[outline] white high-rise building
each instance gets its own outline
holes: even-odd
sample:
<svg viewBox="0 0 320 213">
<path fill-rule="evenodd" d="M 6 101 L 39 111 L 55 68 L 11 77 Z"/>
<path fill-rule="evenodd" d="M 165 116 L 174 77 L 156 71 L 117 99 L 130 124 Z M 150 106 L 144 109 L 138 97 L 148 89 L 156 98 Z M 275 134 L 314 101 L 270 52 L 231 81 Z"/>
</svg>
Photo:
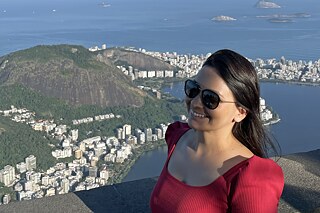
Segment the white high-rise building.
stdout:
<svg viewBox="0 0 320 213">
<path fill-rule="evenodd" d="M 156 134 L 158 139 L 163 139 L 163 134 L 161 129 L 159 128 L 155 128 L 155 136 Z"/>
<path fill-rule="evenodd" d="M 23 173 L 27 171 L 27 167 L 25 162 L 21 162 L 17 164 L 16 167 L 19 173 Z"/>
<path fill-rule="evenodd" d="M 71 130 L 71 138 L 74 142 L 75 141 L 78 139 L 78 129 L 73 129 L 75 130 Z"/>
<path fill-rule="evenodd" d="M 46 186 L 49 185 L 49 176 L 45 176 L 43 177 L 42 177 L 41 181 L 42 185 Z"/>
<path fill-rule="evenodd" d="M 81 158 L 83 154 L 82 150 L 79 149 L 75 151 L 75 157 L 76 159 L 80 159 Z"/>
<path fill-rule="evenodd" d="M 41 175 L 40 173 L 32 173 L 30 176 L 30 180 L 34 182 L 35 183 L 40 183 L 41 181 L 41 177 L 40 179 Z"/>
<path fill-rule="evenodd" d="M 109 176 L 109 174 L 108 170 L 104 169 L 105 170 L 101 170 L 100 173 L 100 178 L 102 178 L 106 180 L 108 180 Z"/>
<path fill-rule="evenodd" d="M 4 183 L 5 186 L 8 186 L 10 184 L 10 180 L 8 171 L 2 170 L 0 172 L 0 182 Z"/>
<path fill-rule="evenodd" d="M 168 127 L 168 126 L 164 124 L 160 124 L 160 128 L 162 131 L 162 137 L 165 138 L 165 134 Z"/>
<path fill-rule="evenodd" d="M 70 139 L 66 138 L 67 139 L 64 139 L 62 143 L 62 147 L 69 147 L 71 142 Z"/>
<path fill-rule="evenodd" d="M 131 128 L 132 130 L 131 125 L 127 124 L 126 124 L 124 125 L 123 126 L 123 130 L 126 136 L 127 135 L 131 135 Z"/>
<path fill-rule="evenodd" d="M 150 128 L 146 128 L 144 129 L 145 137 L 145 141 L 148 141 L 146 142 L 151 141 L 152 141 L 152 129 Z"/>
<path fill-rule="evenodd" d="M 15 178 L 15 168 L 14 167 L 10 165 L 6 165 L 4 168 L 4 170 L 8 171 L 9 175 L 10 182 L 12 182 Z"/>
<path fill-rule="evenodd" d="M 126 139 L 126 143 L 132 145 L 136 145 L 138 141 L 137 137 L 132 135 L 128 136 Z"/>
<path fill-rule="evenodd" d="M 144 132 L 140 132 L 138 136 L 136 137 L 138 137 L 138 141 L 140 144 L 144 144 L 146 140 L 146 136 Z"/>
<path fill-rule="evenodd" d="M 79 149 L 83 152 L 85 152 L 86 148 L 85 143 L 84 142 L 80 142 L 79 145 Z"/>
<path fill-rule="evenodd" d="M 34 183 L 33 181 L 28 181 L 23 184 L 24 186 L 24 190 L 27 191 L 33 191 Z"/>
<path fill-rule="evenodd" d="M 31 155 L 26 158 L 25 159 L 26 164 L 27 168 L 27 170 L 30 170 L 28 171 L 35 169 L 36 169 L 36 157 L 32 155 Z"/>
<path fill-rule="evenodd" d="M 117 128 L 116 130 L 117 134 L 117 138 L 120 139 L 125 139 L 125 131 L 121 128 Z"/>
<path fill-rule="evenodd" d="M 60 184 L 62 189 L 63 193 L 68 193 L 70 189 L 70 184 L 68 179 L 64 178 L 65 179 L 62 179 Z"/>
<path fill-rule="evenodd" d="M 15 168 L 9 165 L 7 165 L 3 168 L 5 169 L 0 170 L 0 182 L 4 183 L 5 187 L 6 186 L 10 185 L 14 180 L 15 178 Z"/>
</svg>

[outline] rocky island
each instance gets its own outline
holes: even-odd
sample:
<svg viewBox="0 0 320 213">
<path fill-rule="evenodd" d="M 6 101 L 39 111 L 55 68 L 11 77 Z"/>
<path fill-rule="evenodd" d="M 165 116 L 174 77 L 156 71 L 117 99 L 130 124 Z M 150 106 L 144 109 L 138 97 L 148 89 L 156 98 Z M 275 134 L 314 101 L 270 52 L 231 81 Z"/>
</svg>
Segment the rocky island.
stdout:
<svg viewBox="0 0 320 213">
<path fill-rule="evenodd" d="M 279 14 L 261 15 L 255 17 L 260 18 L 267 18 L 268 21 L 274 23 L 289 23 L 295 21 L 292 19 L 299 18 L 309 18 L 311 15 L 307 13 L 295 13 L 293 14 Z"/>
<path fill-rule="evenodd" d="M 293 22 L 293 20 L 288 18 L 272 18 L 268 19 L 269 22 L 274 23 L 289 23 Z"/>
<path fill-rule="evenodd" d="M 281 8 L 281 6 L 275 3 L 270 1 L 260 0 L 256 3 L 255 7 L 258 8 L 268 9 L 275 8 Z"/>
<path fill-rule="evenodd" d="M 233 18 L 233 17 L 221 15 L 222 16 L 217 16 L 212 18 L 211 20 L 218 22 L 232 21 L 236 21 L 238 19 Z"/>
</svg>

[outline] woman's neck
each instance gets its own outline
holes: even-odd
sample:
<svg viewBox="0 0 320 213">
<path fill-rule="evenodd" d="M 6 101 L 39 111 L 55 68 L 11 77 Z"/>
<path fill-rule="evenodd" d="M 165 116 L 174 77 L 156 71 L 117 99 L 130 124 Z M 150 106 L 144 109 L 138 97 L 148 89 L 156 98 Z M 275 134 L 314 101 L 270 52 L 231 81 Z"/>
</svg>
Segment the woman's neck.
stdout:
<svg viewBox="0 0 320 213">
<path fill-rule="evenodd" d="M 225 132 L 227 131 L 221 132 L 223 131 L 210 131 L 212 132 L 205 131 L 201 131 L 193 130 L 193 136 L 190 141 L 188 145 L 188 146 L 200 155 L 207 154 L 217 154 L 237 148 L 241 145 L 239 141 L 234 137 L 231 131 Z"/>
</svg>

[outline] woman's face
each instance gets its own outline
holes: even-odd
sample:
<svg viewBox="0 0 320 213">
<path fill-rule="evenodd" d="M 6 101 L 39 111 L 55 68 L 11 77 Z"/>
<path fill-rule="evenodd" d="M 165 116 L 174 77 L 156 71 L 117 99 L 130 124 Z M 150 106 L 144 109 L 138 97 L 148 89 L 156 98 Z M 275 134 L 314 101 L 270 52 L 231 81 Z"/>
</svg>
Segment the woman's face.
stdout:
<svg viewBox="0 0 320 213">
<path fill-rule="evenodd" d="M 201 92 L 194 98 L 190 98 L 186 97 L 185 100 L 188 112 L 188 123 L 190 127 L 196 130 L 203 131 L 209 131 L 224 130 L 231 131 L 233 126 L 235 122 L 238 122 L 240 112 L 238 108 L 235 103 L 225 103 L 222 101 L 236 102 L 235 98 L 225 82 L 219 75 L 216 69 L 208 66 L 204 66 L 198 73 L 194 79 L 198 84 L 202 90 L 207 89 L 211 90 L 218 94 L 222 102 L 214 109 L 210 109 L 203 105 L 201 98 Z"/>
</svg>

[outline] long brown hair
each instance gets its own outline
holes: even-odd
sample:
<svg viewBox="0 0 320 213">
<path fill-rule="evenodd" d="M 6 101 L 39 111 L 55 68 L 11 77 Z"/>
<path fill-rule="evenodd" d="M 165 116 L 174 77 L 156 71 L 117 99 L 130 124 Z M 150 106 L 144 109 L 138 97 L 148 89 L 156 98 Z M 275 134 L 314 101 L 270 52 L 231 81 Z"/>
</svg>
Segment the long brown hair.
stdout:
<svg viewBox="0 0 320 213">
<path fill-rule="evenodd" d="M 263 125 L 260 115 L 260 91 L 257 74 L 253 66 L 246 58 L 231 50 L 223 49 L 214 53 L 204 62 L 203 66 L 209 66 L 215 68 L 231 90 L 237 102 L 237 105 L 242 107 L 247 110 L 247 116 L 240 122 L 235 123 L 232 130 L 234 136 L 244 145 L 256 155 L 262 157 L 268 157 L 268 150 L 273 150 L 277 154 L 279 153 L 264 126 Z"/>
</svg>

